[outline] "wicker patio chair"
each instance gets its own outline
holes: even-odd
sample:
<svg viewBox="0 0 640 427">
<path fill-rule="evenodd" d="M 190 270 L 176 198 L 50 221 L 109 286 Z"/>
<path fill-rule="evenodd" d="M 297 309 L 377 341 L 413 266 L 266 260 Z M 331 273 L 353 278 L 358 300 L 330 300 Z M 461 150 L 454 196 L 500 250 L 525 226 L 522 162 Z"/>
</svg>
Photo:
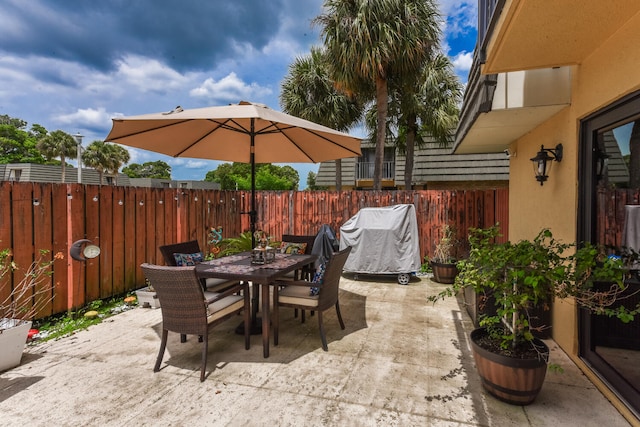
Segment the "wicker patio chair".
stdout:
<svg viewBox="0 0 640 427">
<path fill-rule="evenodd" d="M 161 253 L 167 266 L 178 266 L 175 258 L 175 254 L 187 254 L 202 253 L 197 240 L 189 241 L 165 245 L 158 247 Z M 216 292 L 222 291 L 233 285 L 237 284 L 237 281 L 231 281 L 223 279 L 213 278 L 209 278 L 200 280 L 207 291 Z"/>
<path fill-rule="evenodd" d="M 208 345 L 208 336 L 211 328 L 238 313 L 244 310 L 245 349 L 250 349 L 250 305 L 248 285 L 239 283 L 219 294 L 211 300 L 206 299 L 201 285 L 195 273 L 195 267 L 182 267 L 160 266 L 144 263 L 141 267 L 146 278 L 152 283 L 160 301 L 160 305 L 162 316 L 162 335 L 160 348 L 153 372 L 159 371 L 165 350 L 169 331 L 186 335 L 196 335 L 203 343 L 201 372 L 200 381 L 204 381 L 207 361 Z M 242 295 L 237 294 L 242 291 Z"/>
<path fill-rule="evenodd" d="M 339 306 L 339 284 L 343 268 L 352 247 L 348 247 L 333 254 L 327 263 L 325 272 L 322 281 L 317 283 L 309 281 L 286 281 L 278 282 L 275 288 L 274 295 L 273 327 L 274 345 L 278 345 L 279 321 L 279 307 L 289 307 L 317 312 L 318 322 L 323 349 L 328 352 L 328 347 L 323 322 L 323 312 L 335 305 L 337 315 L 341 329 L 345 329 Z M 312 292 L 312 288 L 317 288 L 317 294 Z"/>
<path fill-rule="evenodd" d="M 289 243 L 306 243 L 304 254 L 311 254 L 316 236 L 306 235 L 300 235 L 282 234 L 282 243 L 288 242 Z M 284 280 L 311 280 L 315 271 L 312 263 L 311 265 L 306 266 L 301 269 L 288 273 L 281 278 Z M 303 323 L 305 319 L 305 313 L 303 309 L 301 317 Z M 297 317 L 298 313 L 298 309 L 294 309 L 294 316 Z"/>
</svg>

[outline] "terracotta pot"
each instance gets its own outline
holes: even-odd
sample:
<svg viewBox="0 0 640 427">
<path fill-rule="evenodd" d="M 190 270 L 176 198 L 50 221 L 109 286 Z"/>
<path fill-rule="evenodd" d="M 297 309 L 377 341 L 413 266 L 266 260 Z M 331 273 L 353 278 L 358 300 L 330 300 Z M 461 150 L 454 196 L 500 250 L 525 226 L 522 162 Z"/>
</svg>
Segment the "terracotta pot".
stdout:
<svg viewBox="0 0 640 427">
<path fill-rule="evenodd" d="M 546 375 L 549 350 L 547 345 L 539 339 L 534 339 L 534 344 L 540 348 L 541 356 L 531 359 L 521 359 L 509 357 L 489 351 L 481 347 L 476 343 L 477 339 L 488 334 L 484 328 L 477 328 L 471 334 L 472 349 L 476 366 L 484 388 L 491 394 L 504 402 L 516 405 L 527 405 L 533 402 L 540 391 Z"/>
<path fill-rule="evenodd" d="M 434 277 L 434 281 L 445 284 L 453 284 L 456 276 L 457 276 L 458 270 L 455 263 L 443 263 L 435 261 L 430 262 Z"/>
</svg>

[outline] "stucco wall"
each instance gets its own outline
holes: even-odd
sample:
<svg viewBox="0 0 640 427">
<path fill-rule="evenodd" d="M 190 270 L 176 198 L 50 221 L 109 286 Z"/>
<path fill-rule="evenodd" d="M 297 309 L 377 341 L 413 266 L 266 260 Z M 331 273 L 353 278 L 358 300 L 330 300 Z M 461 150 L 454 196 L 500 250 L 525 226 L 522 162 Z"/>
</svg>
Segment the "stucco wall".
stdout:
<svg viewBox="0 0 640 427">
<path fill-rule="evenodd" d="M 569 106 L 512 144 L 511 149 L 517 152 L 517 157 L 511 159 L 510 192 L 510 215 L 509 236 L 512 241 L 534 237 L 541 228 L 548 227 L 553 231 L 555 237 L 568 242 L 575 241 L 576 232 L 577 202 L 578 141 L 580 120 L 625 95 L 640 89 L 640 49 L 636 49 L 640 42 L 640 15 L 636 15 L 615 34 L 592 52 L 583 62 L 572 69 L 572 102 Z M 554 323 L 553 336 L 556 342 L 568 353 L 574 357 L 577 353 L 577 316 L 575 306 L 572 302 L 565 301 L 554 304 Z M 554 164 L 547 182 L 542 187 L 535 179 L 531 160 L 543 143 L 546 149 L 554 147 L 561 142 L 564 148 L 564 157 L 561 163 Z"/>
</svg>

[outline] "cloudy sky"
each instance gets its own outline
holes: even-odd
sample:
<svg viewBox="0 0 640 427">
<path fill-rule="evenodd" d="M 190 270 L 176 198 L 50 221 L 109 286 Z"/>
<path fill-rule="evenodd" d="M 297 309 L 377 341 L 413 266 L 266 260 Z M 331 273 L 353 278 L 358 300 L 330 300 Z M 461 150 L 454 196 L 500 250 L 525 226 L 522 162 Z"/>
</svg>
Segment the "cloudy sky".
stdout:
<svg viewBox="0 0 640 427">
<path fill-rule="evenodd" d="M 104 140 L 111 128 L 111 118 L 172 110 L 177 104 L 186 109 L 248 101 L 263 103 L 276 110 L 281 110 L 278 99 L 281 82 L 294 59 L 308 53 L 311 45 L 321 45 L 318 28 L 311 25 L 311 20 L 322 12 L 322 0 L 100 0 L 1 0 L 0 8 L 0 113 L 25 120 L 29 127 L 36 122 L 50 131 L 58 129 L 84 135 L 84 146 L 95 140 Z M 461 81 L 466 83 L 476 37 L 477 0 L 440 0 L 443 34 L 442 49 L 451 57 Z M 218 163 L 193 159 L 176 159 L 130 148 L 131 162 L 163 160 L 171 165 L 173 179 L 203 179 L 207 171 L 215 169 Z M 302 189 L 309 171 L 317 172 L 318 164 L 291 164 L 299 171 Z"/>
</svg>

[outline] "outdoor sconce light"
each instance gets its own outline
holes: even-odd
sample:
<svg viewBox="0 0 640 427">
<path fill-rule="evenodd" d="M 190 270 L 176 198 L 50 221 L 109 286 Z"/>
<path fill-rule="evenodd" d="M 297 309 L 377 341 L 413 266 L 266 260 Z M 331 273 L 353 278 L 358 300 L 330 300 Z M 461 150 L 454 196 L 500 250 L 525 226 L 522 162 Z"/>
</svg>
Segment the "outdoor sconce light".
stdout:
<svg viewBox="0 0 640 427">
<path fill-rule="evenodd" d="M 546 149 L 542 144 L 540 150 L 535 157 L 530 159 L 533 163 L 536 180 L 540 183 L 541 187 L 547 179 L 551 169 L 552 161 L 561 162 L 563 155 L 563 148 L 562 144 L 558 144 L 554 149 Z"/>
</svg>

